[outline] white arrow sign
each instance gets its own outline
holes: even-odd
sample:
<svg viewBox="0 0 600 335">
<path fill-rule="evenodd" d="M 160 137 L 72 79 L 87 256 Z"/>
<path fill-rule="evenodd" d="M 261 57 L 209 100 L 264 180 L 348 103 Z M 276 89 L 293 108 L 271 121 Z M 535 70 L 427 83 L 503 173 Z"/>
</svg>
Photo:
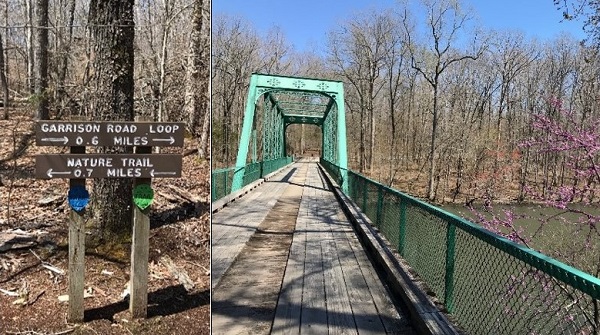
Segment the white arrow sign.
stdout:
<svg viewBox="0 0 600 335">
<path fill-rule="evenodd" d="M 176 172 L 158 172 L 153 169 L 150 172 L 151 177 L 154 177 L 160 175 L 176 175 Z"/>
<path fill-rule="evenodd" d="M 68 138 L 65 136 L 61 138 L 42 138 L 41 141 L 44 142 L 62 142 L 66 145 L 68 142 Z"/>
<path fill-rule="evenodd" d="M 151 139 L 154 141 L 164 142 L 168 142 L 172 145 L 175 141 L 175 138 L 171 136 L 169 137 L 171 138 L 165 139 L 156 138 L 158 139 Z"/>
<path fill-rule="evenodd" d="M 47 170 L 47 173 L 46 173 L 49 178 L 53 178 L 55 174 L 56 175 L 70 175 L 71 173 L 71 171 L 60 172 L 56 172 L 51 169 Z"/>
</svg>

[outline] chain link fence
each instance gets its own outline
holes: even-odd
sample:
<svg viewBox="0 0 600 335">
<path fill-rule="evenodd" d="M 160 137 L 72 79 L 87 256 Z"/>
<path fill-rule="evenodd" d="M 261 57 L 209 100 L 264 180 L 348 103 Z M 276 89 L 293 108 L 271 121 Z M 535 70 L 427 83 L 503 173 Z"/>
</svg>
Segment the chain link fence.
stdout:
<svg viewBox="0 0 600 335">
<path fill-rule="evenodd" d="M 547 256 L 494 234 L 473 223 L 350 171 L 346 180 L 340 180 L 343 175 L 337 166 L 322 159 L 321 163 L 338 184 L 347 183 L 348 194 L 369 218 L 379 231 L 417 273 L 460 328 L 468 334 L 600 334 L 600 279 L 569 266 Z"/>
<path fill-rule="evenodd" d="M 293 161 L 293 157 L 283 157 L 281 158 L 248 164 L 244 167 L 243 186 L 245 186 L 289 164 Z M 235 169 L 234 167 L 230 167 L 212 171 L 211 176 L 211 201 L 215 201 L 231 193 L 232 182 Z"/>
<path fill-rule="evenodd" d="M 225 196 L 231 192 L 231 186 L 234 172 L 235 168 L 231 167 L 227 168 L 224 168 L 211 171 L 211 201 L 215 201 Z"/>
</svg>

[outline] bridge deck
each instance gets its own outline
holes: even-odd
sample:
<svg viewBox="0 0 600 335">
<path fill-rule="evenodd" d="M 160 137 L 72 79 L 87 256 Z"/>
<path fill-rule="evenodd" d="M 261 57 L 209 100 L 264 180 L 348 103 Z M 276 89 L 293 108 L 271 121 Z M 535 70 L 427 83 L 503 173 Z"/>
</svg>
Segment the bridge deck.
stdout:
<svg viewBox="0 0 600 335">
<path fill-rule="evenodd" d="M 322 334 L 415 334 L 404 309 L 394 305 L 355 235 L 351 226 L 328 187 L 315 163 L 299 162 L 212 216 L 212 329 L 214 334 L 297 334 L 301 333 Z"/>
</svg>

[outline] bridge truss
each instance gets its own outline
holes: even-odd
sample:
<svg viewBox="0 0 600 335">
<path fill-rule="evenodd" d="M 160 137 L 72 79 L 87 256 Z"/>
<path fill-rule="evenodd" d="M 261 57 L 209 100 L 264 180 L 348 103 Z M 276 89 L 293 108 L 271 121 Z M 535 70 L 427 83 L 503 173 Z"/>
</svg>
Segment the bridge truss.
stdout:
<svg viewBox="0 0 600 335">
<path fill-rule="evenodd" d="M 293 124 L 310 124 L 320 127 L 322 134 L 321 158 L 340 167 L 342 171 L 347 171 L 347 155 L 343 82 L 308 78 L 258 74 L 253 74 L 250 80 L 241 135 L 231 189 L 233 193 L 244 186 L 244 177 L 250 172 L 248 167 L 259 162 L 270 162 L 282 159 L 288 156 L 286 148 L 286 128 Z"/>
</svg>

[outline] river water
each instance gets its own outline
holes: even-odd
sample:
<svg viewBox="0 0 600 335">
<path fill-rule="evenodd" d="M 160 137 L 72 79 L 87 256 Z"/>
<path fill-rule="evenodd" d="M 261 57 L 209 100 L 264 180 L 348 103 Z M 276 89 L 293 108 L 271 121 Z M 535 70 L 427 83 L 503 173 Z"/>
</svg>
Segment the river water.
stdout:
<svg viewBox="0 0 600 335">
<path fill-rule="evenodd" d="M 494 216 L 502 221 L 507 219 L 505 211 L 509 211 L 514 218 L 514 226 L 521 231 L 520 235 L 527 239 L 530 247 L 590 273 L 596 272 L 600 253 L 600 233 L 595 226 L 580 220 L 586 216 L 579 213 L 575 213 L 537 204 L 517 204 L 513 205 L 494 205 L 490 210 L 486 210 L 482 205 L 476 206 L 475 211 L 483 215 L 489 220 Z M 446 204 L 439 207 L 476 223 L 478 214 L 463 205 L 453 204 Z M 571 209 L 596 216 L 600 215 L 600 206 L 573 205 Z M 509 231 L 505 228 L 500 228 L 504 233 Z"/>
</svg>

